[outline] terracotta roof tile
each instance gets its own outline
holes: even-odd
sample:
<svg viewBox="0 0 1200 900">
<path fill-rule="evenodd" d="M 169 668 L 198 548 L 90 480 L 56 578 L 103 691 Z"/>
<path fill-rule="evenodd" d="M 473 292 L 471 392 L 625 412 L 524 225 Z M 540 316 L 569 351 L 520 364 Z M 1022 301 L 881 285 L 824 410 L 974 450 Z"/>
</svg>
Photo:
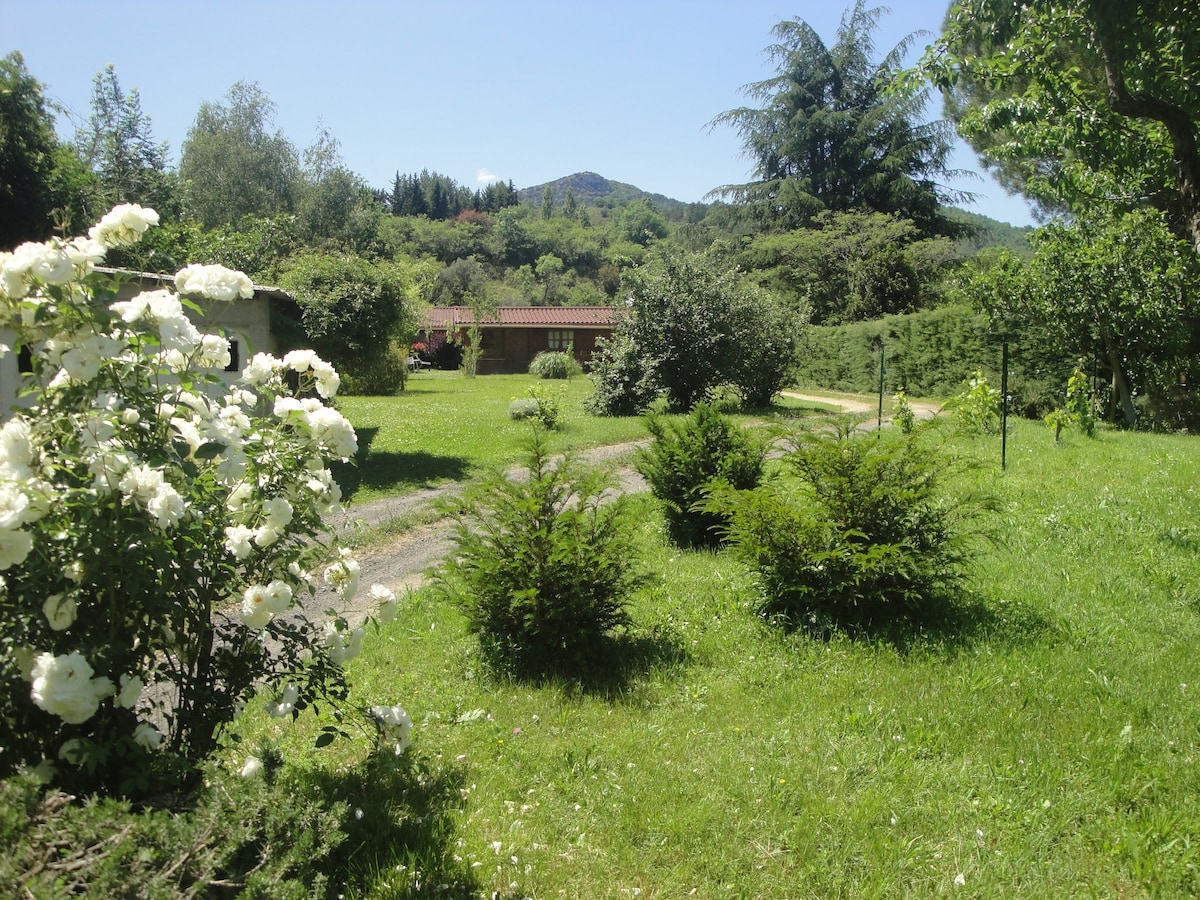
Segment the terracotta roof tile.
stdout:
<svg viewBox="0 0 1200 900">
<path fill-rule="evenodd" d="M 501 307 L 496 310 L 496 316 L 489 316 L 481 319 L 481 324 L 505 327 L 591 327 L 610 328 L 615 325 L 616 310 L 612 307 Z M 430 329 L 441 330 L 452 327 L 470 325 L 474 319 L 471 307 L 435 307 L 427 310 L 426 319 Z"/>
</svg>

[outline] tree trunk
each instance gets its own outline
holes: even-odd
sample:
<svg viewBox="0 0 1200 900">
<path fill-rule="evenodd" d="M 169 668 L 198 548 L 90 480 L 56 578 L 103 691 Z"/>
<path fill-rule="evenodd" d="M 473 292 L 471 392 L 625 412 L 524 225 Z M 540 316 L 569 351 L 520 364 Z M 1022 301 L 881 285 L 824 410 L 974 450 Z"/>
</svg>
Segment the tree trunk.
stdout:
<svg viewBox="0 0 1200 900">
<path fill-rule="evenodd" d="M 1119 401 L 1125 426 L 1130 428 L 1135 425 L 1137 414 L 1133 404 L 1132 391 L 1126 375 L 1121 357 L 1113 339 L 1108 334 L 1102 334 L 1102 339 L 1112 371 L 1112 384 L 1114 395 Z"/>
</svg>

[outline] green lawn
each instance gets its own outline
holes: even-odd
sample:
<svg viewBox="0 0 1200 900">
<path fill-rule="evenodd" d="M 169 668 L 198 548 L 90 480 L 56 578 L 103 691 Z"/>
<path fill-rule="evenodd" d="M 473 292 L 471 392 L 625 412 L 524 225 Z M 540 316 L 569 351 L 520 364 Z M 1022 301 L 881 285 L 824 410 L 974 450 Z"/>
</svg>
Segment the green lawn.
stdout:
<svg viewBox="0 0 1200 900">
<path fill-rule="evenodd" d="M 647 432 L 639 417 L 597 417 L 585 412 L 582 403 L 593 388 L 587 376 L 564 381 L 542 380 L 530 375 L 490 375 L 469 379 L 459 372 L 428 371 L 410 376 L 405 390 L 395 397 L 338 397 L 337 406 L 356 428 L 360 450 L 354 465 L 335 465 L 334 472 L 348 501 L 359 503 L 449 481 L 459 481 L 478 476 L 483 468 L 502 468 L 520 459 L 531 425 L 508 418 L 508 406 L 513 399 L 527 397 L 530 386 L 563 392 L 561 426 L 551 434 L 552 446 L 578 449 L 647 438 Z M 816 407 L 796 401 L 780 400 L 777 409 L 781 414 L 814 412 Z"/>
<path fill-rule="evenodd" d="M 453 884 L 452 896 L 610 897 L 1177 896 L 1200 891 L 1200 711 L 1196 648 L 1200 634 L 1200 527 L 1196 523 L 1199 461 L 1194 438 L 1104 432 L 1093 442 L 1073 433 L 1057 448 L 1045 426 L 1020 422 L 1009 437 L 1008 471 L 998 472 L 998 439 L 958 439 L 957 445 L 984 455 L 1006 506 L 998 524 L 1004 546 L 986 552 L 953 624 L 933 633 L 827 642 L 773 630 L 750 613 L 747 575 L 725 555 L 681 552 L 667 546 L 648 497 L 639 525 L 655 585 L 634 598 L 634 648 L 604 687 L 502 684 L 485 678 L 458 612 L 423 594 L 409 597 L 397 622 L 375 637 L 349 670 L 357 698 L 404 704 L 417 723 L 411 754 L 425 790 L 411 792 L 412 770 L 365 778 L 346 789 L 345 801 L 377 819 L 349 894 L 414 897 L 417 883 Z M 308 777 L 356 765 L 353 747 L 308 755 L 308 726 L 280 739 Z"/>
<path fill-rule="evenodd" d="M 826 640 L 780 632 L 753 615 L 751 577 L 726 554 L 683 552 L 668 545 L 651 497 L 636 497 L 639 537 L 653 582 L 631 599 L 630 639 L 603 685 L 504 683 L 487 676 L 459 612 L 425 591 L 404 597 L 397 621 L 368 636 L 363 654 L 347 666 L 355 704 L 401 703 L 416 722 L 411 751 L 399 758 L 372 757 L 365 732 L 316 751 L 312 741 L 329 716 L 281 723 L 253 704 L 209 782 L 233 812 L 162 818 L 159 839 L 129 837 L 131 866 L 200 854 L 187 843 L 239 828 L 242 866 L 277 857 L 299 835 L 342 840 L 326 863 L 306 851 L 281 866 L 304 885 L 321 872 L 331 875 L 330 894 L 351 897 L 963 897 L 1186 896 L 1200 892 L 1200 535 L 1197 438 L 1102 431 L 1094 441 L 1070 431 L 1060 447 L 1041 423 L 1016 422 L 1008 438 L 1008 470 L 999 471 L 999 438 L 953 437 L 949 448 L 985 459 L 981 475 L 1004 500 L 995 528 L 1000 544 L 985 551 L 952 617 L 940 626 Z M 452 477 L 517 458 L 521 429 L 506 423 L 507 402 L 532 380 L 439 375 L 414 377 L 405 396 L 388 400 L 344 399 L 340 406 L 360 428 L 377 428 L 370 447 L 395 454 L 375 491 Z M 586 443 L 642 437 L 637 419 L 587 421 L 571 410 L 561 439 Z M 275 781 L 250 783 L 234 776 L 247 753 L 271 748 L 286 760 Z M 407 453 L 439 457 L 438 442 L 462 467 L 396 481 Z M 79 847 L 99 846 L 122 819 L 100 806 L 106 825 L 80 832 Z M 582 379 L 569 386 L 572 398 L 587 391 Z"/>
<path fill-rule="evenodd" d="M 557 440 L 581 447 L 643 438 L 646 432 L 639 419 L 602 419 L 585 414 L 581 401 L 591 390 L 590 378 L 577 378 L 566 381 L 542 381 L 530 375 L 464 377 L 460 372 L 432 371 L 411 375 L 403 392 L 394 397 L 340 397 L 336 404 L 357 429 L 360 451 L 354 466 L 336 466 L 335 473 L 347 499 L 360 503 L 430 485 L 473 478 L 485 467 L 504 465 L 517 459 L 530 425 L 508 418 L 508 404 L 515 398 L 528 396 L 529 386 L 542 385 L 565 390 L 563 422 Z"/>
</svg>

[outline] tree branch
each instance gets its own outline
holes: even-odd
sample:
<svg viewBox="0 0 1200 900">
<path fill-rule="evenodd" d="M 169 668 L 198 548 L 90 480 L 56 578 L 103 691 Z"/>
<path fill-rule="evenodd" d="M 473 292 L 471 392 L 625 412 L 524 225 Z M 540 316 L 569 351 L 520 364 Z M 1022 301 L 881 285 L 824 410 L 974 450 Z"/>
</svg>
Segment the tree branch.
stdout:
<svg viewBox="0 0 1200 900">
<path fill-rule="evenodd" d="M 1096 24 L 1093 34 L 1103 60 L 1109 106 L 1118 114 L 1131 118 L 1142 118 L 1160 122 L 1166 129 L 1171 140 L 1181 204 L 1196 251 L 1200 254 L 1200 148 L 1196 137 L 1197 127 L 1185 109 L 1149 94 L 1129 92 L 1124 77 L 1122 57 L 1112 30 Z"/>
</svg>

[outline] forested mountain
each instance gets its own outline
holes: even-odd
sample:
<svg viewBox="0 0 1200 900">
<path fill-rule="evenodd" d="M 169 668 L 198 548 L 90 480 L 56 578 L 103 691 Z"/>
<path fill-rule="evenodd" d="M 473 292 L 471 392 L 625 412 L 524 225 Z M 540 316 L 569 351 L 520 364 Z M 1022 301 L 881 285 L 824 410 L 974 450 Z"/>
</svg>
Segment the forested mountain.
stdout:
<svg viewBox="0 0 1200 900">
<path fill-rule="evenodd" d="M 1005 222 L 1001 222 L 984 215 L 957 208 L 946 209 L 946 216 L 949 220 L 963 224 L 970 229 L 970 233 L 956 241 L 956 252 L 963 257 L 970 257 L 982 250 L 991 247 L 1003 248 L 1011 251 L 1019 256 L 1027 258 L 1032 255 L 1032 247 L 1028 238 L 1035 230 L 1032 226 L 1017 227 Z"/>
<path fill-rule="evenodd" d="M 545 183 L 519 189 L 518 196 L 520 202 L 540 207 L 547 185 L 552 190 L 555 205 L 561 206 L 565 201 L 569 190 L 579 205 L 613 208 L 642 200 L 649 200 L 660 213 L 670 219 L 678 218 L 690 206 L 697 206 L 702 204 L 690 204 L 656 193 L 650 193 L 632 185 L 610 180 L 594 172 L 581 172 Z"/>
</svg>

